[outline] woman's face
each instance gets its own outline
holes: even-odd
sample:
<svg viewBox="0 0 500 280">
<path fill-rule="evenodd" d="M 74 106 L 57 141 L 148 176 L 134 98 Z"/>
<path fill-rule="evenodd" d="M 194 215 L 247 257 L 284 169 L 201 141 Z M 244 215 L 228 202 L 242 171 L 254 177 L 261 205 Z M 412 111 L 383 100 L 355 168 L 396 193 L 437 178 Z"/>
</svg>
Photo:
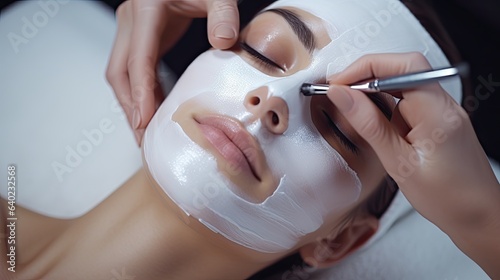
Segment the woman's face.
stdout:
<svg viewBox="0 0 500 280">
<path fill-rule="evenodd" d="M 333 43 L 328 31 L 328 23 L 309 13 L 298 9 L 288 8 L 266 11 L 260 14 L 241 32 L 240 43 L 228 51 L 211 50 L 196 59 L 181 78 L 148 127 L 144 142 L 144 157 L 152 176 L 172 200 L 183 210 L 214 231 L 239 244 L 263 252 L 284 252 L 308 240 L 320 229 L 331 228 L 363 201 L 377 186 L 386 174 L 373 151 L 354 131 L 326 96 L 305 97 L 300 94 L 300 85 L 305 82 L 326 82 L 325 47 Z M 373 97 L 383 112 L 389 115 L 394 105 L 393 98 L 381 93 Z"/>
</svg>

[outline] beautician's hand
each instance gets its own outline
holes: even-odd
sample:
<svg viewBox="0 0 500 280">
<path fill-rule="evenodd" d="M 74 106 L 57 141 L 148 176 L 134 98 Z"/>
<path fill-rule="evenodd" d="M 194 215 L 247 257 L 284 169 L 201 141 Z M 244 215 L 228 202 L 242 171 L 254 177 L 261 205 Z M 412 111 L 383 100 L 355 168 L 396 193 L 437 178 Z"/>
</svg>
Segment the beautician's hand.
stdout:
<svg viewBox="0 0 500 280">
<path fill-rule="evenodd" d="M 139 145 L 145 129 L 163 98 L 161 87 L 157 81 L 156 67 L 160 57 L 170 49 L 180 38 L 188 28 L 192 18 L 208 16 L 208 38 L 213 47 L 223 49 L 231 47 L 237 40 L 239 25 L 239 18 L 236 0 L 128 0 L 121 4 L 117 10 L 118 29 L 107 71 L 106 76 L 127 116 L 129 122 L 134 130 Z"/>
<path fill-rule="evenodd" d="M 379 54 L 362 57 L 344 71 L 331 77 L 328 96 L 353 127 L 373 148 L 388 173 L 397 183 L 401 190 L 416 210 L 447 233 L 458 247 L 478 263 L 493 279 L 500 279 L 500 270 L 497 265 L 500 258 L 500 244 L 498 240 L 500 233 L 500 186 L 493 173 L 484 151 L 479 142 L 466 112 L 436 83 L 423 86 L 410 90 L 405 90 L 393 95 L 402 98 L 395 110 L 391 121 L 387 120 L 365 94 L 342 85 L 346 85 L 369 79 L 380 78 L 412 72 L 430 69 L 430 65 L 423 55 L 416 53 L 408 54 Z"/>
</svg>

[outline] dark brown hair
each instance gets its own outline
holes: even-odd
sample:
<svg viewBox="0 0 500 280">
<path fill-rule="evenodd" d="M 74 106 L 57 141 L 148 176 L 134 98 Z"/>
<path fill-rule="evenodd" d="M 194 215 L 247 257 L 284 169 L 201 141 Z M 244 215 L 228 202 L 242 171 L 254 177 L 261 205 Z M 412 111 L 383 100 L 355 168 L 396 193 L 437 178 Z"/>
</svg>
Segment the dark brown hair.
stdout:
<svg viewBox="0 0 500 280">
<path fill-rule="evenodd" d="M 420 0 L 416 1 L 412 0 L 400 0 L 412 13 L 419 21 L 439 46 L 444 53 L 451 64 L 455 64 L 462 62 L 462 58 L 455 44 L 441 22 L 441 21 L 433 5 L 431 0 Z M 469 78 L 461 78 L 462 86 L 462 91 L 463 95 L 462 100 L 462 106 L 465 99 L 469 96 L 473 97 L 472 84 Z M 467 108 L 467 106 L 463 106 L 461 107 Z M 469 112 L 470 115 L 473 112 Z"/>
</svg>

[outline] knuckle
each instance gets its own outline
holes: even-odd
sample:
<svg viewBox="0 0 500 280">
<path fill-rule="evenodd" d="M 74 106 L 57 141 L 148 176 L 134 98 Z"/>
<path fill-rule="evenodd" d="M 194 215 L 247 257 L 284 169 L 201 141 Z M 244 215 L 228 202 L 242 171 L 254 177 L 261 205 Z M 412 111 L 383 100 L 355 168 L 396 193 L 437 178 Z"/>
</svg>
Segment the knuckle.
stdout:
<svg viewBox="0 0 500 280">
<path fill-rule="evenodd" d="M 360 67 L 364 68 L 369 67 L 374 58 L 376 58 L 376 55 L 372 54 L 367 54 L 369 55 L 365 55 L 358 59 L 354 64 L 358 64 Z"/>
<path fill-rule="evenodd" d="M 153 60 L 151 56 L 145 55 L 139 55 L 135 54 L 137 55 L 131 55 L 128 60 L 127 63 L 128 65 L 126 66 L 131 67 L 136 66 L 148 67 L 153 65 Z"/>
<path fill-rule="evenodd" d="M 372 60 L 378 56 L 380 55 L 378 54 L 366 54 L 364 55 L 357 60 L 364 63 L 368 62 Z"/>
<path fill-rule="evenodd" d="M 125 6 L 124 6 L 126 2 L 125 2 L 121 4 L 120 4 L 116 10 L 116 12 L 115 13 L 117 17 L 119 17 L 123 16 L 124 12 Z"/>
<path fill-rule="evenodd" d="M 128 63 L 128 69 L 134 69 L 128 72 L 135 76 L 133 78 L 134 83 L 143 87 L 148 91 L 153 90 L 157 85 L 158 87 L 158 82 L 156 78 L 156 72 L 155 67 L 156 63 L 154 62 L 153 58 L 149 57 L 145 57 L 137 58 L 133 59 L 129 59 Z"/>
<path fill-rule="evenodd" d="M 113 85 L 117 79 L 117 75 L 116 74 L 111 67 L 108 67 L 105 73 L 105 76 L 108 82 Z"/>
<path fill-rule="evenodd" d="M 126 16 L 128 7 L 130 5 L 130 1 L 132 0 L 127 0 L 119 5 L 115 13 L 117 18 L 122 18 Z"/>
<path fill-rule="evenodd" d="M 360 134 L 364 137 L 366 141 L 370 142 L 374 141 L 375 142 L 379 142 L 384 137 L 385 133 L 383 126 L 381 126 L 378 118 L 376 117 L 372 117 L 374 118 L 368 118 L 361 124 L 360 129 Z"/>
<path fill-rule="evenodd" d="M 132 96 L 134 100 L 140 103 L 144 101 L 147 97 L 147 92 L 146 88 L 141 85 L 136 85 L 132 90 Z"/>
<path fill-rule="evenodd" d="M 127 69 L 131 69 L 135 71 L 133 72 L 142 73 L 145 75 L 153 75 L 154 77 L 155 71 L 155 67 L 156 63 L 155 59 L 151 56 L 145 55 L 132 55 L 127 61 Z"/>
<path fill-rule="evenodd" d="M 127 61 L 127 68 L 130 69 L 134 69 L 132 68 L 137 67 L 139 59 L 135 56 L 131 56 L 133 57 L 129 57 Z"/>
<path fill-rule="evenodd" d="M 108 70 L 107 70 L 105 74 L 105 76 L 110 85 L 114 88 L 115 88 L 118 83 L 119 85 L 120 80 L 122 79 L 122 75 L 121 75 L 118 73 Z"/>
<path fill-rule="evenodd" d="M 226 18 L 234 15 L 237 10 L 236 2 L 233 0 L 214 0 L 212 4 L 212 9 L 219 15 L 221 19 L 226 19 Z"/>
<path fill-rule="evenodd" d="M 352 65 L 359 65 L 357 66 L 363 69 L 370 67 L 371 62 L 377 57 L 377 54 L 365 54 L 356 60 Z"/>
<path fill-rule="evenodd" d="M 426 60 L 425 56 L 421 53 L 417 51 L 411 51 L 413 52 L 409 52 L 408 55 L 411 61 L 412 60 L 419 61 Z"/>
<path fill-rule="evenodd" d="M 409 69 L 407 69 L 411 71 L 427 69 L 431 67 L 430 64 L 427 59 L 422 53 L 418 52 L 410 52 L 408 55 L 409 60 L 408 61 L 410 62 Z"/>
</svg>

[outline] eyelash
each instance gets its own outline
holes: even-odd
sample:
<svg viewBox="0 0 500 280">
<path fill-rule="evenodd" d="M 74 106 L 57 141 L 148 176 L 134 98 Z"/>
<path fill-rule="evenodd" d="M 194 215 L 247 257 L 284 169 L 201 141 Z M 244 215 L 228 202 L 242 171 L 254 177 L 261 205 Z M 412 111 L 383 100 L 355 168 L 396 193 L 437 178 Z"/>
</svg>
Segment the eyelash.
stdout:
<svg viewBox="0 0 500 280">
<path fill-rule="evenodd" d="M 244 42 L 240 42 L 240 47 L 249 54 L 256 59 L 257 64 L 258 63 L 266 69 L 271 71 L 275 71 L 278 69 L 284 72 L 285 72 L 285 69 L 284 69 L 278 64 L 260 53 L 246 43 Z"/>
<path fill-rule="evenodd" d="M 327 120 L 328 124 L 333 131 L 336 136 L 345 147 L 350 150 L 353 154 L 357 155 L 359 154 L 359 150 L 357 146 L 350 141 L 342 132 L 333 121 L 327 113 L 323 111 L 323 113 Z"/>
</svg>

